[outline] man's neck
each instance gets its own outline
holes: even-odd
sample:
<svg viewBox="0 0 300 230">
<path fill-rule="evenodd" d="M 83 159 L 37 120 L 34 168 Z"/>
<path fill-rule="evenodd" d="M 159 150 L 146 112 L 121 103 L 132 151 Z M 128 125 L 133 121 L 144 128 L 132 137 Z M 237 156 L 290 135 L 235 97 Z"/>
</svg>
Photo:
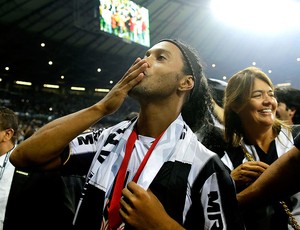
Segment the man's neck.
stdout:
<svg viewBox="0 0 300 230">
<path fill-rule="evenodd" d="M 141 135 L 155 138 L 158 136 L 169 127 L 172 122 L 178 117 L 179 113 L 177 114 L 175 113 L 162 111 L 158 112 L 153 111 L 150 113 L 145 113 L 141 110 L 137 123 L 137 130 L 139 135 Z"/>
<path fill-rule="evenodd" d="M 139 101 L 141 109 L 140 108 L 139 117 L 137 123 L 137 128 L 138 134 L 146 136 L 155 138 L 168 128 L 171 123 L 176 120 L 181 111 L 182 106 L 184 97 L 178 97 L 178 95 L 174 95 L 167 98 L 159 100 L 151 101 L 147 100 L 143 100 Z"/>
</svg>

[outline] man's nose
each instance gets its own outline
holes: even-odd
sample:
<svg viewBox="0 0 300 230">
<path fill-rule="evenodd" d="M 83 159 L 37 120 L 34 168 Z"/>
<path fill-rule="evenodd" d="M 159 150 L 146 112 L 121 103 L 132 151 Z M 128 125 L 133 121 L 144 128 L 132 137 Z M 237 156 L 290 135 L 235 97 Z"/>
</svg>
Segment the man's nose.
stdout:
<svg viewBox="0 0 300 230">
<path fill-rule="evenodd" d="M 146 60 L 146 61 L 148 65 L 149 68 L 152 62 L 152 57 L 150 56 L 146 56 L 142 59 Z"/>
</svg>

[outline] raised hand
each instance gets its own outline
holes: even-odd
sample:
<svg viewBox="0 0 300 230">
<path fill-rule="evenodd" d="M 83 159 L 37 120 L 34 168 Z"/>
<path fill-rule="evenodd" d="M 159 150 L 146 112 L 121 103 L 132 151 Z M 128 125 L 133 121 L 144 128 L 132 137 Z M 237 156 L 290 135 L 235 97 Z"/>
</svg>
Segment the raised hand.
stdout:
<svg viewBox="0 0 300 230">
<path fill-rule="evenodd" d="M 148 66 L 148 65 L 144 59 L 138 58 L 137 58 L 135 62 L 133 64 L 119 81 L 111 90 L 100 102 L 105 114 L 106 115 L 110 114 L 116 111 L 122 104 L 128 94 L 128 92 L 142 80 L 144 76 L 144 72 Z"/>
</svg>

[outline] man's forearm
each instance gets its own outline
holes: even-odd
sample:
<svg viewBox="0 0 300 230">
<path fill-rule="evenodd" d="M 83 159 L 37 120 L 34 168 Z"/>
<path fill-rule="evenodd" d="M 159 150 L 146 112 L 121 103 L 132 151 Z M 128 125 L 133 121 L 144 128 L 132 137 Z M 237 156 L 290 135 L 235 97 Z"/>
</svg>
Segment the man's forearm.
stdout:
<svg viewBox="0 0 300 230">
<path fill-rule="evenodd" d="M 33 167 L 36 165 L 45 165 L 45 166 L 49 163 L 56 165 L 60 165 L 60 155 L 61 153 L 71 140 L 88 128 L 104 116 L 101 110 L 101 105 L 95 103 L 95 105 L 77 112 L 57 119 L 49 123 L 42 127 L 35 133 L 29 138 L 18 145 L 11 155 L 10 159 L 15 166 L 22 168 Z"/>
</svg>

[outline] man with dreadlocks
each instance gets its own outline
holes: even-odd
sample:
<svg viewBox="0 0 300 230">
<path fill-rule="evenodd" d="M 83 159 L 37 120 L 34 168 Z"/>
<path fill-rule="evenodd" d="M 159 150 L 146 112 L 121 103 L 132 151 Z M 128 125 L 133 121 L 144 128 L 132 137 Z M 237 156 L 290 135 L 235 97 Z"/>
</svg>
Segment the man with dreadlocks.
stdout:
<svg viewBox="0 0 300 230">
<path fill-rule="evenodd" d="M 11 155 L 10 160 L 20 168 L 47 170 L 59 167 L 65 173 L 79 173 L 89 168 L 86 181 L 74 220 L 75 229 L 122 229 L 126 228 L 163 229 L 243 229 L 238 212 L 234 185 L 218 156 L 203 146 L 194 134 L 205 122 L 210 103 L 210 96 L 197 54 L 184 43 L 171 39 L 166 39 L 159 42 L 147 51 L 143 59 L 138 58 L 121 79 L 104 98 L 92 106 L 48 123 L 28 139 L 20 144 Z M 104 117 L 114 112 L 121 106 L 127 95 L 137 100 L 140 106 L 138 116 L 131 120 L 124 121 L 112 127 L 103 130 L 101 134 L 95 134 L 88 144 L 86 136 L 79 136 L 82 132 Z M 160 214 L 150 219 L 133 222 L 129 214 L 134 213 L 132 195 L 144 194 L 152 199 L 148 204 L 157 205 Z M 93 160 L 86 164 L 87 160 L 92 154 Z M 140 216 L 147 215 L 140 212 Z"/>
</svg>

